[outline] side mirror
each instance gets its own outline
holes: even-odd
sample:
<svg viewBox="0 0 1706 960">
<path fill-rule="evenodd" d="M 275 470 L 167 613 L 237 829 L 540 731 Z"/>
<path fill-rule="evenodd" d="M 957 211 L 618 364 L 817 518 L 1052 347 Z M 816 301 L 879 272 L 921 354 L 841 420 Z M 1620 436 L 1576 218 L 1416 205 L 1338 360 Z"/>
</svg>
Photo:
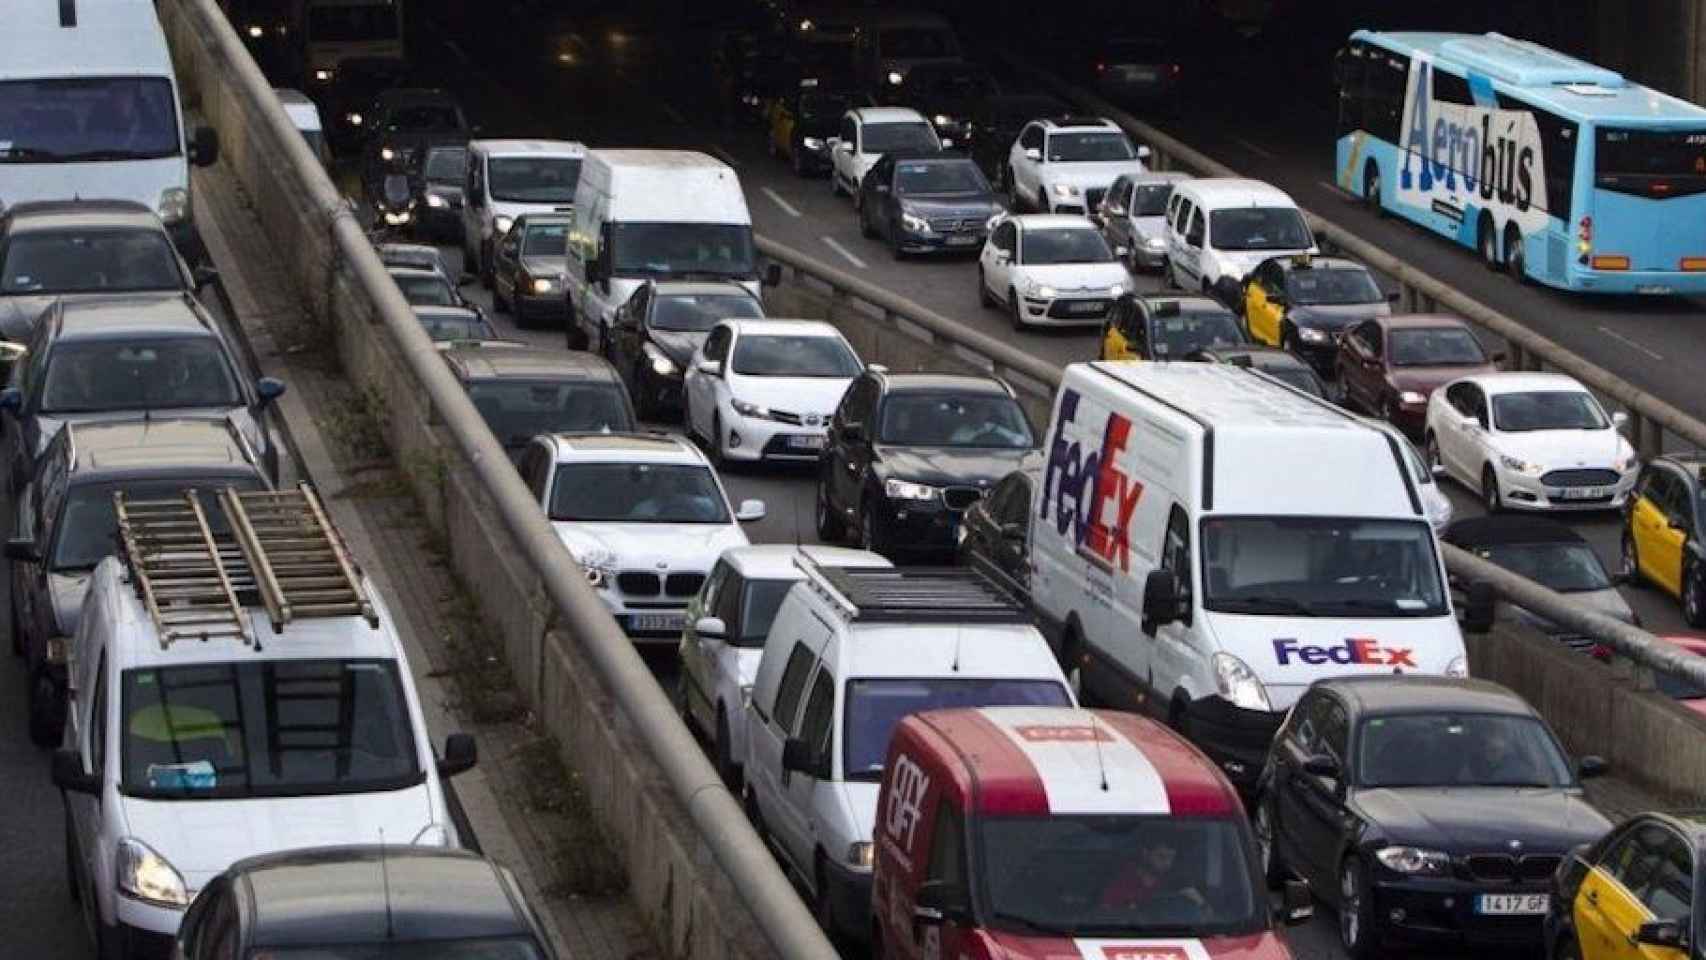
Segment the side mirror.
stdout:
<svg viewBox="0 0 1706 960">
<path fill-rule="evenodd" d="M 15 414 L 19 412 L 23 405 L 23 395 L 17 387 L 8 387 L 0 390 L 0 410 Z"/>
<path fill-rule="evenodd" d="M 1146 145 L 1139 145 L 1136 149 L 1136 155 L 1141 160 L 1149 160 L 1153 155 L 1151 148 Z"/>
<path fill-rule="evenodd" d="M 782 765 L 784 772 L 797 772 L 808 776 L 819 777 L 817 758 L 813 755 L 810 745 L 801 738 L 789 738 L 784 743 Z"/>
<path fill-rule="evenodd" d="M 264 408 L 270 405 L 286 392 L 286 385 L 280 380 L 270 377 L 262 377 L 256 383 L 256 390 L 258 398 L 258 406 Z"/>
<path fill-rule="evenodd" d="M 1680 950 L 1687 949 L 1687 934 L 1682 922 L 1674 920 L 1657 920 L 1641 924 L 1634 936 L 1634 941 L 1639 944 Z"/>
<path fill-rule="evenodd" d="M 1118 258 L 1126 258 L 1130 253 L 1130 249 L 1123 245 L 1118 245 L 1114 247 L 1114 255 Z"/>
<path fill-rule="evenodd" d="M 207 166 L 216 162 L 219 154 L 219 145 L 216 132 L 209 126 L 200 126 L 195 129 L 189 149 L 189 159 L 192 164 L 199 166 Z"/>
<path fill-rule="evenodd" d="M 831 137 L 826 139 L 825 144 L 828 149 L 833 150 L 837 149 L 842 145 L 843 141 L 838 137 Z"/>
<path fill-rule="evenodd" d="M 865 438 L 862 425 L 858 424 L 848 424 L 842 428 L 842 438 L 844 442 L 853 443 L 863 442 Z"/>
<path fill-rule="evenodd" d="M 1004 265 L 1011 262 L 1011 255 L 1006 251 L 997 247 L 993 253 L 993 259 L 996 264 L 1000 265 Z"/>
<path fill-rule="evenodd" d="M 211 266 L 202 265 L 192 269 L 192 282 L 195 289 L 199 291 L 219 281 L 219 271 Z"/>
<path fill-rule="evenodd" d="M 1302 880 L 1287 880 L 1284 884 L 1276 911 L 1276 918 L 1288 926 L 1295 926 L 1309 922 L 1313 916 L 1313 902 L 1309 884 Z"/>
<path fill-rule="evenodd" d="M 29 563 L 40 563 L 41 556 L 34 540 L 30 538 L 9 538 L 4 545 L 4 555 L 7 560 Z"/>
<path fill-rule="evenodd" d="M 921 926 L 937 926 L 948 923 L 969 927 L 970 913 L 970 899 L 968 890 L 962 885 L 942 880 L 929 880 L 920 885 L 915 894 L 913 917 L 914 924 Z"/>
<path fill-rule="evenodd" d="M 1474 416 L 1463 416 L 1460 418 L 1461 426 L 1466 429 L 1475 430 L 1480 429 L 1480 422 L 1478 418 Z"/>
<path fill-rule="evenodd" d="M 1588 755 L 1580 758 L 1577 767 L 1578 778 L 1588 779 L 1602 776 L 1608 772 L 1608 762 L 1601 757 L 1594 755 Z"/>
<path fill-rule="evenodd" d="M 1003 539 L 1018 540 L 1022 540 L 1026 538 L 1028 531 L 1025 523 L 1016 521 L 1003 524 L 1000 528 L 1000 533 Z"/>
<path fill-rule="evenodd" d="M 1495 619 L 1496 593 L 1492 585 L 1484 581 L 1477 580 L 1468 585 L 1462 619 L 1462 629 L 1466 632 L 1479 635 L 1491 631 Z"/>
<path fill-rule="evenodd" d="M 1626 425 L 1629 421 L 1629 415 L 1624 411 L 1617 411 L 1612 414 L 1611 419 L 1614 429 L 1620 429 Z"/>
<path fill-rule="evenodd" d="M 694 631 L 699 637 L 717 639 L 725 638 L 727 631 L 726 624 L 721 618 L 708 616 L 699 618 L 694 624 Z"/>
<path fill-rule="evenodd" d="M 446 737 L 444 753 L 437 763 L 437 769 L 440 777 L 452 777 L 471 769 L 477 764 L 477 743 L 471 735 L 464 733 L 452 733 Z"/>
<path fill-rule="evenodd" d="M 1153 570 L 1146 577 L 1143 598 L 1143 626 L 1149 632 L 1162 625 L 1180 620 L 1182 616 L 1177 576 L 1171 571 L 1163 570 Z"/>
<path fill-rule="evenodd" d="M 772 262 L 766 265 L 763 273 L 761 282 L 763 286 L 770 287 L 776 287 L 780 285 L 782 281 L 782 268 L 781 264 Z"/>
<path fill-rule="evenodd" d="M 742 501 L 736 515 L 737 522 L 752 522 L 764 519 L 767 514 L 766 503 L 762 500 L 756 499 L 747 499 Z"/>
<path fill-rule="evenodd" d="M 1201 248 L 1204 237 L 1203 233 L 1198 231 L 1187 233 L 1185 241 L 1188 246 Z"/>
<path fill-rule="evenodd" d="M 722 363 L 719 361 L 703 359 L 698 362 L 696 369 L 701 373 L 710 376 L 721 376 L 722 370 Z"/>
<path fill-rule="evenodd" d="M 54 785 L 64 791 L 98 796 L 101 791 L 101 780 L 98 773 L 88 773 L 84 769 L 81 757 L 77 751 L 61 749 L 53 754 L 51 771 Z"/>
<path fill-rule="evenodd" d="M 1023 154 L 1026 159 L 1033 162 L 1042 162 L 1042 152 L 1037 148 L 1025 148 Z"/>
<path fill-rule="evenodd" d="M 1340 777 L 1341 771 L 1338 762 L 1331 756 L 1324 754 L 1316 754 L 1307 758 L 1303 765 L 1304 772 L 1319 778 L 1336 780 Z"/>
</svg>

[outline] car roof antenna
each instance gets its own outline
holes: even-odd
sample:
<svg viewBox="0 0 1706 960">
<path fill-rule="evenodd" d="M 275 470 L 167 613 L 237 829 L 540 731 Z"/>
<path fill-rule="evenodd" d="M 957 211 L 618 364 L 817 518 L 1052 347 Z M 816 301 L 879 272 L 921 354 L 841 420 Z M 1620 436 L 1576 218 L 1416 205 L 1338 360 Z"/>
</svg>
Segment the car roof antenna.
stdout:
<svg viewBox="0 0 1706 960">
<path fill-rule="evenodd" d="M 1098 770 L 1100 778 L 1100 787 L 1103 792 L 1108 792 L 1110 788 L 1107 775 L 1107 770 L 1101 745 L 1102 739 L 1102 732 L 1100 728 L 1098 719 L 1092 713 L 1091 718 L 1091 738 L 1095 751 L 1098 764 Z"/>
</svg>

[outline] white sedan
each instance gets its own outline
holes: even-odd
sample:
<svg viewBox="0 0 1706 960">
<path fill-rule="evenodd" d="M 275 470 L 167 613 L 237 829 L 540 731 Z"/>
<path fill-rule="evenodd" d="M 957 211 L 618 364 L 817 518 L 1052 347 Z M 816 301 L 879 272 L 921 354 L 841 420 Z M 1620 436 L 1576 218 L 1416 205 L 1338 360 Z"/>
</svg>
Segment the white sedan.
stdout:
<svg viewBox="0 0 1706 960">
<path fill-rule="evenodd" d="M 717 324 L 694 356 L 684 377 L 685 420 L 688 433 L 705 441 L 714 462 L 774 460 L 816 460 L 824 447 L 828 424 L 849 384 L 863 369 L 857 354 L 833 325 L 818 321 L 761 319 L 749 320 L 726 319 Z"/>
<path fill-rule="evenodd" d="M 1433 391 L 1428 403 L 1425 428 L 1426 455 L 1430 463 L 1479 495 L 1490 513 L 1505 509 L 1544 510 L 1610 510 L 1622 507 L 1638 476 L 1638 459 L 1630 443 L 1618 431 L 1627 418 L 1622 412 L 1608 415 L 1597 399 L 1577 381 L 1561 374 L 1506 372 L 1464 377 Z"/>
<path fill-rule="evenodd" d="M 995 218 L 981 254 L 978 268 L 979 300 L 986 307 L 1004 306 L 1016 331 L 1032 325 L 1065 325 L 1100 324 L 1115 300 L 1130 287 L 1130 277 L 1122 261 L 1127 252 L 1122 246 L 1111 250 L 1094 224 L 1081 216 L 1035 214 Z"/>
</svg>

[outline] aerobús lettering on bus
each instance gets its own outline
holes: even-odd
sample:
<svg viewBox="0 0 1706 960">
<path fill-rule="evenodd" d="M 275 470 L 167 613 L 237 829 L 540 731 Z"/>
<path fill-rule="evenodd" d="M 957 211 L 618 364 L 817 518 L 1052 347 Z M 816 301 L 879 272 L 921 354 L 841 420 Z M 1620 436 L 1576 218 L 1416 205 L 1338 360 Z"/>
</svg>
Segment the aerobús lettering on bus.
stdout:
<svg viewBox="0 0 1706 960">
<path fill-rule="evenodd" d="M 1439 104 L 1429 95 L 1431 63 L 1415 63 L 1400 188 L 1431 192 L 1436 181 L 1443 181 L 1444 189 L 1455 192 L 1460 176 L 1467 191 L 1478 193 L 1483 200 L 1513 204 L 1518 211 L 1527 212 L 1533 201 L 1536 153 L 1534 145 L 1522 143 L 1518 124 L 1524 113 L 1493 108 Z"/>
</svg>

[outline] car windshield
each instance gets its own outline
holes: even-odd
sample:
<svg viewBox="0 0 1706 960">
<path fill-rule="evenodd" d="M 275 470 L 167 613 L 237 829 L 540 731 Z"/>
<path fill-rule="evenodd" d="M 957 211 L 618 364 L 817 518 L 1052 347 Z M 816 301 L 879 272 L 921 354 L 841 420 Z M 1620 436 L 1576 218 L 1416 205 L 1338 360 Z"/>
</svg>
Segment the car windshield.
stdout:
<svg viewBox="0 0 1706 960">
<path fill-rule="evenodd" d="M 988 94 L 994 91 L 995 85 L 989 75 L 957 65 L 920 65 L 907 72 L 904 85 L 915 94 L 930 97 L 962 99 Z"/>
<path fill-rule="evenodd" d="M 189 489 L 208 491 L 229 486 L 246 493 L 265 489 L 261 477 L 251 475 L 187 476 L 163 480 L 154 479 L 81 484 L 70 488 L 65 495 L 58 522 L 53 529 L 54 542 L 50 549 L 48 567 L 55 572 L 73 572 L 91 569 L 107 556 L 116 552 L 117 528 L 114 494 L 122 490 L 131 501 L 173 499 L 182 500 L 182 494 Z M 215 534 L 225 534 L 228 529 L 218 497 L 203 496 L 198 498 Z"/>
<path fill-rule="evenodd" d="M 501 444 L 512 447 L 523 445 L 539 434 L 562 432 L 628 431 L 637 428 L 623 392 L 616 384 L 579 381 L 523 381 L 507 379 L 471 382 L 467 388 L 471 400 Z"/>
<path fill-rule="evenodd" d="M 1152 319 L 1152 350 L 1157 359 L 1183 358 L 1198 350 L 1238 345 L 1246 342 L 1237 320 L 1230 312 L 1216 311 L 1187 311 L 1172 315 L 1159 316 Z"/>
<path fill-rule="evenodd" d="M 568 463 L 557 466 L 550 506 L 550 519 L 555 521 L 592 522 L 726 524 L 730 519 L 723 494 L 709 467 L 693 464 L 625 463 Z"/>
<path fill-rule="evenodd" d="M 269 947 L 259 956 L 269 960 L 544 960 L 537 946 L 530 940 L 514 938 L 480 938 L 461 940 L 411 940 L 404 942 L 291 947 Z"/>
<path fill-rule="evenodd" d="M 1495 394 L 1492 399 L 1493 424 L 1497 430 L 1505 432 L 1524 432 L 1548 430 L 1604 430 L 1609 424 L 1598 404 L 1588 393 L 1576 389 Z"/>
<path fill-rule="evenodd" d="M 959 55 L 959 48 L 953 34 L 945 29 L 930 27 L 882 29 L 879 34 L 879 46 L 884 57 L 900 59 L 914 59 L 954 57 Z"/>
<path fill-rule="evenodd" d="M 170 80 L 156 77 L 94 77 L 73 79 L 31 79 L 0 82 L 0 163 L 32 163 L 164 158 L 180 155 L 181 149 L 176 106 Z"/>
<path fill-rule="evenodd" d="M 1064 132 L 1050 135 L 1047 140 L 1047 162 L 1099 162 L 1131 160 L 1137 156 L 1131 144 L 1123 133 L 1113 131 L 1097 132 Z"/>
<path fill-rule="evenodd" d="M 741 604 L 742 611 L 738 634 L 730 639 L 731 645 L 750 648 L 761 648 L 765 645 L 770 627 L 781 604 L 796 580 L 784 579 L 780 580 L 750 580 L 746 582 Z"/>
<path fill-rule="evenodd" d="M 969 679 L 927 678 L 919 679 L 857 679 L 846 682 L 844 745 L 844 768 L 846 780 L 880 780 L 887 749 L 895 727 L 905 716 L 930 710 L 999 706 L 1072 706 L 1066 687 L 1051 679 Z"/>
<path fill-rule="evenodd" d="M 1024 231 L 1022 237 L 1021 263 L 1031 265 L 1082 263 L 1103 263 L 1113 261 L 1113 256 L 1101 234 L 1093 228 L 1036 228 Z"/>
<path fill-rule="evenodd" d="M 169 238 L 161 231 L 148 229 L 113 229 L 105 230 L 64 230 L 25 232 L 14 236 L 5 244 L 4 261 L 0 266 L 0 294 L 31 294 L 168 290 L 181 290 L 187 286 Z"/>
<path fill-rule="evenodd" d="M 1596 554 L 1587 544 L 1578 542 L 1463 544 L 1465 548 L 1489 561 L 1558 592 L 1580 592 L 1612 589 L 1608 573 Z"/>
<path fill-rule="evenodd" d="M 862 152 L 869 154 L 916 152 L 933 152 L 941 149 L 940 143 L 932 127 L 926 123 L 914 121 L 869 123 L 861 128 Z"/>
<path fill-rule="evenodd" d="M 1385 297 L 1366 270 L 1359 268 L 1339 268 L 1323 269 L 1291 270 L 1286 279 L 1287 291 L 1294 305 L 1339 305 L 1383 302 Z"/>
<path fill-rule="evenodd" d="M 566 257 L 568 224 L 564 223 L 528 224 L 522 240 L 522 255 L 528 257 Z"/>
<path fill-rule="evenodd" d="M 1323 517 L 1216 517 L 1203 521 L 1205 608 L 1216 612 L 1265 615 L 1374 618 L 1443 616 L 1447 613 L 1431 529 L 1426 522 Z"/>
<path fill-rule="evenodd" d="M 1259 933 L 1267 928 L 1266 898 L 1260 895 L 1251 839 L 1241 820 L 1225 816 L 1057 815 L 1042 816 L 995 816 L 980 818 L 978 829 L 985 861 L 977 871 L 992 928 L 1018 934 L 1097 938 L 1186 938 Z M 1150 956 L 1136 947 L 1130 956 Z M 1166 950 L 1158 956 L 1188 956 Z"/>
<path fill-rule="evenodd" d="M 837 117 L 848 109 L 851 104 L 850 98 L 844 94 L 823 92 L 806 92 L 799 95 L 799 111 L 801 120 L 812 120 L 829 117 Z"/>
<path fill-rule="evenodd" d="M 1356 776 L 1360 785 L 1368 788 L 1497 786 L 1502 787 L 1564 787 L 1574 782 L 1566 756 L 1544 725 L 1530 716 L 1489 714 L 1453 714 L 1444 712 L 1367 717 L 1359 723 Z"/>
<path fill-rule="evenodd" d="M 406 301 L 412 306 L 452 306 L 457 304 L 452 288 L 440 275 L 400 274 L 393 273 L 392 277 L 403 294 Z"/>
<path fill-rule="evenodd" d="M 1166 207 L 1173 190 L 1172 184 L 1164 183 L 1155 184 L 1139 184 L 1133 187 L 1131 217 L 1160 217 L 1165 215 Z"/>
<path fill-rule="evenodd" d="M 751 227 L 745 224 L 719 223 L 620 222 L 610 225 L 614 274 L 625 276 L 694 276 L 750 278 L 757 276 Z"/>
<path fill-rule="evenodd" d="M 1017 402 L 1008 396 L 989 394 L 899 393 L 891 396 L 883 403 L 879 443 L 907 446 L 1024 449 L 1034 446 L 1032 434 L 1025 416 Z"/>
<path fill-rule="evenodd" d="M 1482 365 L 1487 363 L 1487 359 L 1478 340 L 1467 330 L 1456 327 L 1439 327 L 1435 328 L 1393 328 L 1388 335 L 1391 365 L 1395 367 Z"/>
<path fill-rule="evenodd" d="M 902 195 L 931 195 L 972 193 L 985 194 L 992 192 L 989 184 L 975 164 L 969 160 L 917 161 L 897 163 L 895 171 L 895 192 Z"/>
<path fill-rule="evenodd" d="M 49 357 L 39 410 L 47 414 L 66 414 L 121 410 L 238 406 L 245 402 L 220 342 L 209 336 L 164 338 L 106 338 L 56 343 Z"/>
<path fill-rule="evenodd" d="M 1213 247 L 1223 250 L 1280 250 L 1309 248 L 1313 242 L 1306 224 L 1297 209 L 1286 207 L 1233 207 L 1210 212 L 1210 241 Z"/>
<path fill-rule="evenodd" d="M 460 340 L 485 340 L 497 338 L 496 330 L 485 320 L 471 311 L 455 311 L 424 313 L 416 310 L 416 315 L 430 339 L 436 342 L 444 342 Z"/>
<path fill-rule="evenodd" d="M 389 132 L 411 133 L 458 132 L 463 128 L 462 120 L 454 107 L 442 104 L 417 104 L 395 108 L 384 121 L 384 129 Z"/>
<path fill-rule="evenodd" d="M 447 272 L 435 249 L 395 245 L 385 245 L 380 248 L 381 262 L 388 267 L 397 267 L 430 270 L 444 276 Z"/>
<path fill-rule="evenodd" d="M 427 180 L 442 183 L 460 184 L 466 176 L 467 158 L 467 149 L 462 147 L 435 147 L 428 151 L 424 167 L 424 175 Z"/>
<path fill-rule="evenodd" d="M 581 159 L 568 157 L 494 157 L 488 161 L 490 192 L 494 199 L 512 202 L 569 204 L 573 202 L 581 167 Z"/>
<path fill-rule="evenodd" d="M 746 335 L 740 337 L 735 346 L 732 363 L 733 373 L 750 376 L 787 377 L 854 377 L 860 372 L 858 360 L 839 336 Z"/>
<path fill-rule="evenodd" d="M 379 41 L 397 39 L 399 31 L 400 4 L 387 3 L 362 5 L 353 4 L 323 5 L 310 4 L 307 26 L 310 41 L 347 42 Z"/>
<path fill-rule="evenodd" d="M 763 316 L 761 305 L 751 296 L 743 294 L 672 294 L 660 296 L 655 300 L 650 324 L 656 330 L 690 332 L 707 332 L 721 319 L 736 318 L 759 318 Z"/>
<path fill-rule="evenodd" d="M 121 791 L 129 796 L 158 799 L 270 797 L 396 790 L 422 783 L 425 774 L 417 758 L 415 735 L 395 661 L 359 659 L 293 660 L 252 656 L 236 662 L 124 670 L 121 688 Z"/>
</svg>

